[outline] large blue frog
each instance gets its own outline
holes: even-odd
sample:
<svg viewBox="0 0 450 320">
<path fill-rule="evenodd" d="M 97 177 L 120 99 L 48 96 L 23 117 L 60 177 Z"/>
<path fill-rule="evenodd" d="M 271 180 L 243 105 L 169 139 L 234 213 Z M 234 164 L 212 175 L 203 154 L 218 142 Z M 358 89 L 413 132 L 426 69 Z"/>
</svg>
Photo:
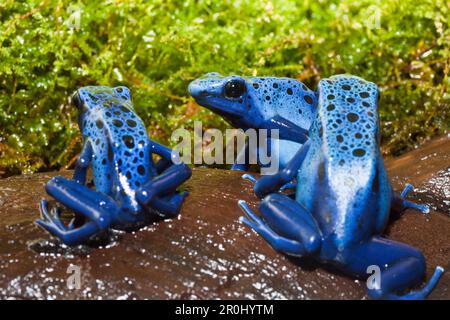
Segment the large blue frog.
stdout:
<svg viewBox="0 0 450 320">
<path fill-rule="evenodd" d="M 309 128 L 312 122 L 317 104 L 317 98 L 314 92 L 309 89 L 302 83 L 294 79 L 270 77 L 248 77 L 232 76 L 224 77 L 217 73 L 208 73 L 203 77 L 193 81 L 189 86 L 189 92 L 199 104 L 206 107 L 225 118 L 233 127 L 245 130 L 250 129 L 279 129 L 279 138 L 276 144 L 269 136 L 267 148 L 258 142 L 258 150 L 248 150 L 249 144 L 240 153 L 231 169 L 238 170 L 247 170 L 249 166 L 250 152 L 256 152 L 258 163 L 266 167 L 270 165 L 261 161 L 260 152 L 266 152 L 266 149 L 270 150 L 271 161 L 276 161 L 282 169 L 306 140 Z"/>
<path fill-rule="evenodd" d="M 52 179 L 46 185 L 46 192 L 75 213 L 77 217 L 84 217 L 82 225 L 73 221 L 67 228 L 60 219 L 58 208 L 48 212 L 46 200 L 42 200 L 40 208 L 42 220 L 36 220 L 38 224 L 62 240 L 65 244 L 72 245 L 83 243 L 91 237 L 108 228 L 125 229 L 133 228 L 156 217 L 173 218 L 178 214 L 187 192 L 180 193 L 175 190 L 192 175 L 189 167 L 181 163 L 178 155 L 170 149 L 149 139 L 144 124 L 134 111 L 129 90 L 125 87 L 88 86 L 77 90 L 72 98 L 73 103 L 78 109 L 78 122 L 84 143 L 81 153 L 77 161 L 73 179 L 69 180 L 59 176 Z M 95 190 L 86 186 L 87 170 L 91 165 Z M 159 155 L 162 159 L 155 164 L 152 157 L 153 153 Z"/>
<path fill-rule="evenodd" d="M 397 299 L 424 299 L 437 283 L 444 269 L 438 267 L 428 284 L 420 290 L 404 293 L 421 282 L 425 274 L 425 260 L 421 252 L 411 246 L 381 237 L 386 226 L 391 208 L 401 210 L 409 207 L 419 209 L 426 214 L 428 207 L 405 200 L 407 193 L 413 189 L 409 184 L 400 196 L 395 195 L 389 182 L 379 147 L 380 131 L 377 108 L 378 92 L 376 85 L 356 77 L 341 75 L 320 81 L 318 110 L 310 130 L 309 139 L 290 161 L 286 168 L 271 176 L 264 176 L 256 182 L 254 190 L 259 197 L 264 197 L 259 207 L 262 217 L 255 215 L 244 201 L 238 202 L 246 215 L 240 220 L 263 236 L 276 250 L 294 256 L 311 257 L 321 262 L 331 264 L 348 274 L 359 277 L 367 277 L 371 267 L 378 267 L 381 272 L 379 280 L 370 286 L 368 293 L 372 298 Z M 279 188 L 297 176 L 297 184 L 295 198 L 277 192 Z"/>
</svg>

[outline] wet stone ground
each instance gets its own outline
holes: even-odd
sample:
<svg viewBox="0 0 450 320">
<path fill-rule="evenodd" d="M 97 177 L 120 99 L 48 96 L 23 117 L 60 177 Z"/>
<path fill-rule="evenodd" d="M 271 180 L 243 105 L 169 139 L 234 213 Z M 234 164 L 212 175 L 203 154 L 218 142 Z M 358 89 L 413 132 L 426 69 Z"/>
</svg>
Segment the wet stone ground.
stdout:
<svg viewBox="0 0 450 320">
<path fill-rule="evenodd" d="M 160 222 L 133 233 L 114 233 L 110 235 L 112 242 L 104 247 L 85 247 L 68 248 L 61 245 L 33 223 L 38 216 L 38 201 L 45 196 L 43 185 L 53 174 L 40 174 L 14 177 L 0 180 L 0 298 L 79 299 L 200 299 L 213 298 L 228 299 L 237 298 L 260 299 L 367 299 L 364 281 L 356 281 L 337 272 L 307 261 L 294 260 L 277 253 L 258 236 L 237 221 L 241 213 L 236 204 L 238 199 L 243 199 L 255 206 L 259 201 L 252 195 L 250 183 L 241 179 L 241 174 L 237 172 L 208 169 L 197 169 L 186 187 L 191 192 L 178 219 Z M 406 182 L 414 183 L 418 190 L 411 198 L 428 204 L 433 208 L 428 216 L 409 209 L 397 220 L 391 223 L 387 231 L 390 238 L 408 243 L 422 250 L 427 260 L 427 278 L 431 275 L 436 265 L 441 265 L 447 270 L 434 292 L 430 295 L 430 299 L 450 299 L 450 137 L 444 137 L 427 143 L 422 147 L 399 158 L 386 160 L 386 164 L 395 190 L 400 191 Z M 80 268 L 81 289 L 67 288 L 68 269 L 72 265 Z M 63 172 L 67 177 L 71 172 Z"/>
</svg>

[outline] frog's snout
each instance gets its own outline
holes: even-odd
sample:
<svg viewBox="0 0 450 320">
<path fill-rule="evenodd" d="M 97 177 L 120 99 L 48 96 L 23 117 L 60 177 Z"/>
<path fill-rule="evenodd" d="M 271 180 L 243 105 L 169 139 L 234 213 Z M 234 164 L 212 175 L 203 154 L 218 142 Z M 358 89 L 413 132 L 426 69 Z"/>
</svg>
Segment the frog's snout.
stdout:
<svg viewBox="0 0 450 320">
<path fill-rule="evenodd" d="M 188 87 L 189 94 L 195 99 L 209 96 L 210 95 L 208 91 L 205 87 L 205 86 L 200 83 L 200 81 L 196 80 L 192 82 L 191 82 Z"/>
</svg>

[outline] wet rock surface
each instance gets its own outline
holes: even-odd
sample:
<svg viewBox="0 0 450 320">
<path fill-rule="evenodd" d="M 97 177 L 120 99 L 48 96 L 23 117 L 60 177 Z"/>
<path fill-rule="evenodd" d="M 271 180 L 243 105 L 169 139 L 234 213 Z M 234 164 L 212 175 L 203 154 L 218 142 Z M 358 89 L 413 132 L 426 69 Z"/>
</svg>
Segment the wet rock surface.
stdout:
<svg viewBox="0 0 450 320">
<path fill-rule="evenodd" d="M 236 204 L 238 199 L 244 199 L 254 206 L 259 202 L 252 194 L 250 183 L 241 179 L 241 173 L 209 169 L 195 169 L 193 177 L 185 187 L 191 192 L 178 219 L 159 222 L 133 233 L 112 233 L 108 246 L 66 248 L 62 246 L 33 223 L 38 216 L 38 201 L 45 196 L 43 186 L 53 174 L 40 174 L 16 177 L 0 180 L 0 298 L 103 299 L 197 299 L 214 298 L 227 299 L 238 298 L 261 299 L 358 299 L 367 298 L 364 281 L 356 281 L 328 268 L 310 262 L 291 259 L 277 253 L 257 235 L 238 222 L 241 213 Z M 436 265 L 441 265 L 447 270 L 434 292 L 430 295 L 430 299 L 450 299 L 450 173 L 450 137 L 443 137 L 399 158 L 386 160 L 386 164 L 395 190 L 401 191 L 406 181 L 414 184 L 418 191 L 411 196 L 411 200 L 421 200 L 433 208 L 428 216 L 410 209 L 390 224 L 387 233 L 390 238 L 408 243 L 422 250 L 427 260 L 427 278 L 431 275 Z M 67 283 L 72 265 L 80 268 L 81 289 L 68 289 Z M 63 172 L 67 177 L 72 172 Z"/>
</svg>

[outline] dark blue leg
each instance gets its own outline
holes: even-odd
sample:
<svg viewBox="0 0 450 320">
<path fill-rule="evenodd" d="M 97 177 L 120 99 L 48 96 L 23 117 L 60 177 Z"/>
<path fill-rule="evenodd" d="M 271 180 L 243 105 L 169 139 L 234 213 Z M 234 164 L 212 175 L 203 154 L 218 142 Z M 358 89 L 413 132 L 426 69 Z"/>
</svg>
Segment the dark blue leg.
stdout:
<svg viewBox="0 0 450 320">
<path fill-rule="evenodd" d="M 166 196 L 162 198 L 154 198 L 151 203 L 152 208 L 154 208 L 162 218 L 166 219 L 167 218 L 172 218 L 178 215 L 180 211 L 182 204 L 184 200 L 188 194 L 186 191 L 181 193 L 176 193 L 172 195 Z"/>
<path fill-rule="evenodd" d="M 287 183 L 281 187 L 280 188 L 279 190 L 282 191 L 289 189 L 295 189 L 297 185 L 297 183 L 295 182 L 290 182 L 288 183 Z M 251 174 L 245 173 L 247 174 L 242 175 L 242 178 L 248 180 L 254 184 L 255 184 L 259 181 Z"/>
<path fill-rule="evenodd" d="M 381 271 L 378 287 L 370 288 L 368 292 L 371 297 L 385 299 L 424 299 L 432 290 L 437 283 L 443 271 L 442 267 L 437 267 L 435 272 L 428 284 L 422 289 L 402 295 L 400 293 L 421 283 L 425 273 L 425 260 L 421 252 L 414 248 L 405 244 L 379 237 L 374 237 L 366 243 L 350 248 L 345 252 L 346 260 L 344 268 L 345 271 L 364 277 L 368 275 L 367 270 L 369 266 L 378 266 Z"/>
<path fill-rule="evenodd" d="M 407 195 L 412 191 L 414 190 L 414 189 L 413 185 L 409 184 L 407 184 L 402 192 L 400 196 L 398 196 L 394 194 L 393 197 L 392 203 L 392 207 L 396 208 L 396 210 L 400 212 L 409 208 L 415 209 L 420 211 L 425 214 L 429 213 L 429 208 L 427 205 L 421 204 L 417 204 L 413 202 L 406 200 Z"/>
<path fill-rule="evenodd" d="M 156 163 L 156 165 L 155 166 L 157 174 L 161 174 L 163 172 L 172 165 L 174 164 L 169 160 L 162 158 Z"/>
<path fill-rule="evenodd" d="M 292 182 L 296 175 L 300 166 L 301 166 L 309 149 L 310 144 L 309 139 L 300 149 L 287 165 L 284 169 L 273 175 L 264 176 L 258 180 L 257 180 L 250 175 L 245 175 L 242 177 L 248 179 L 255 183 L 254 192 L 257 197 L 262 198 L 268 194 L 279 191 L 285 185 Z"/>
<path fill-rule="evenodd" d="M 73 245 L 83 243 L 93 235 L 108 228 L 114 216 L 116 216 L 119 210 L 113 200 L 108 196 L 96 191 L 94 191 L 72 180 L 68 180 L 62 177 L 55 177 L 49 181 L 46 187 L 47 192 L 58 201 L 77 214 L 85 216 L 89 221 L 78 228 L 74 228 L 73 226 L 65 227 L 56 211 L 51 215 L 47 209 L 47 204 L 44 199 L 41 203 L 41 211 L 42 219 L 35 222 L 51 233 L 59 238 L 67 245 Z"/>
<path fill-rule="evenodd" d="M 161 175 L 157 176 L 148 182 L 138 189 L 136 193 L 136 197 L 137 201 L 143 205 L 151 205 L 154 198 L 159 198 L 168 195 L 173 194 L 179 186 L 191 177 L 192 171 L 187 165 L 183 164 L 175 165 L 170 167 L 165 171 Z"/>
<path fill-rule="evenodd" d="M 80 184 L 85 185 L 86 181 L 87 170 L 91 162 L 92 156 L 92 147 L 89 141 L 87 141 L 84 145 L 79 157 L 78 158 L 75 167 L 74 175 L 73 176 L 73 180 L 74 180 Z"/>
<path fill-rule="evenodd" d="M 156 143 L 158 142 L 151 141 L 150 152 L 153 153 L 160 155 L 161 157 L 172 164 L 180 164 L 181 162 L 179 152 L 175 150 L 173 150 L 163 145 Z"/>
<path fill-rule="evenodd" d="M 239 204 L 247 216 L 239 219 L 244 223 L 253 229 L 266 239 L 275 250 L 283 252 L 290 255 L 299 256 L 303 256 L 311 254 L 317 251 L 321 245 L 321 235 L 314 219 L 306 210 L 295 201 L 287 196 L 279 194 L 271 194 L 264 199 L 260 205 L 260 209 L 263 219 L 254 214 L 248 206 L 245 201 L 239 201 Z"/>
</svg>

